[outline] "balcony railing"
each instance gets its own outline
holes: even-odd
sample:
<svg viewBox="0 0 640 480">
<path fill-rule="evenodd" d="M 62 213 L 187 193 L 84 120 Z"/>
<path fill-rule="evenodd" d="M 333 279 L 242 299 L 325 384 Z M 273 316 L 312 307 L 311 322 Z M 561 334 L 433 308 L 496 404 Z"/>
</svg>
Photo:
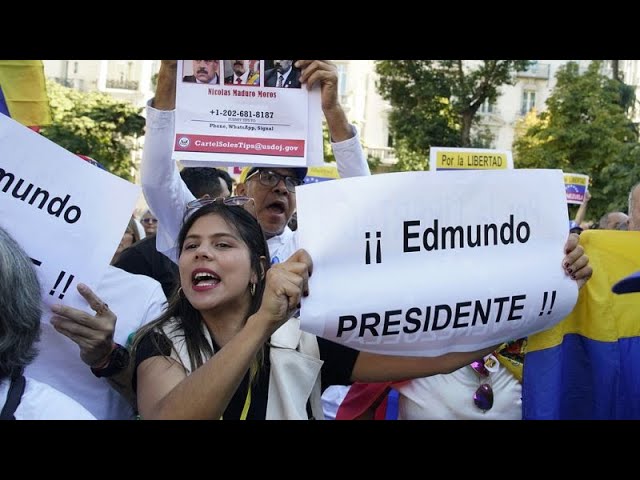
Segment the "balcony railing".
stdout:
<svg viewBox="0 0 640 480">
<path fill-rule="evenodd" d="M 106 88 L 120 89 L 131 90 L 138 90 L 139 82 L 135 81 L 123 80 L 114 80 L 106 79 Z"/>
<path fill-rule="evenodd" d="M 395 152 L 393 148 L 385 147 L 365 147 L 365 155 L 374 157 L 380 160 L 384 164 L 388 164 L 388 165 L 396 163 Z"/>
<path fill-rule="evenodd" d="M 517 74 L 518 77 L 533 78 L 545 79 L 549 79 L 550 71 L 550 64 L 533 64 L 524 71 L 518 71 Z"/>
<path fill-rule="evenodd" d="M 66 78 L 56 77 L 52 77 L 55 82 L 60 84 L 66 87 L 72 88 L 74 87 L 74 83 L 72 79 Z"/>
</svg>

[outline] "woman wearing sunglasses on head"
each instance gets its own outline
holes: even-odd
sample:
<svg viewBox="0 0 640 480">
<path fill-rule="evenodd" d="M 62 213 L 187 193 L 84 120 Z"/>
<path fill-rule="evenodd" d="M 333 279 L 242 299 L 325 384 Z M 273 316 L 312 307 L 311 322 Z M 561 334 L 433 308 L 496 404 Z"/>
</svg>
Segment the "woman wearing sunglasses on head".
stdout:
<svg viewBox="0 0 640 480">
<path fill-rule="evenodd" d="M 296 314 L 302 296 L 308 295 L 308 279 L 312 272 L 312 262 L 307 252 L 298 249 L 287 261 L 270 266 L 268 247 L 259 224 L 250 213 L 252 200 L 246 196 L 191 201 L 178 239 L 180 287 L 172 297 L 165 314 L 138 331 L 133 344 L 134 371 L 133 382 L 139 413 L 143 419 L 290 419 L 323 418 L 320 394 L 320 384 L 347 384 L 353 381 L 376 382 L 398 380 L 451 372 L 490 352 L 493 348 L 467 353 L 453 353 L 430 358 L 384 356 L 356 351 L 300 331 Z"/>
</svg>

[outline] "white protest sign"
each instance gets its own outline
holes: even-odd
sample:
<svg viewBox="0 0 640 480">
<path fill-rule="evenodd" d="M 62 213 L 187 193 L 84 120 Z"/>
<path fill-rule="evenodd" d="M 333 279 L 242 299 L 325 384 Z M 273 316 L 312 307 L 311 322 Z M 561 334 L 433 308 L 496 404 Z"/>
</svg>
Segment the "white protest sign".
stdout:
<svg viewBox="0 0 640 480">
<path fill-rule="evenodd" d="M 457 170 L 500 170 L 513 169 L 513 161 L 511 151 L 505 150 L 443 147 L 430 147 L 430 171 Z"/>
<path fill-rule="evenodd" d="M 322 142 L 319 92 L 311 95 L 299 81 L 300 71 L 292 65 L 282 86 L 276 85 L 276 70 L 273 60 L 179 60 L 178 65 L 176 96 L 176 124 L 173 156 L 187 166 L 207 165 L 245 165 L 293 167 L 322 163 Z M 211 79 L 211 83 L 198 83 L 207 79 L 206 73 L 207 69 L 217 70 L 218 76 Z"/>
<path fill-rule="evenodd" d="M 313 273 L 309 281 L 310 295 L 302 301 L 301 328 L 322 337 L 361 350 L 384 354 L 434 356 L 453 351 L 472 351 L 525 336 L 551 327 L 571 311 L 577 299 L 577 284 L 565 275 L 561 264 L 567 235 L 567 215 L 562 172 L 558 170 L 456 171 L 446 175 L 430 172 L 406 172 L 345 179 L 302 186 L 297 189 L 299 247 L 308 250 L 313 260 Z"/>
<path fill-rule="evenodd" d="M 104 273 L 123 235 L 140 192 L 140 188 L 89 163 L 4 115 L 0 115 L 0 225 L 10 233 L 33 260 L 41 284 L 44 303 L 49 306 L 58 302 L 86 310 L 87 304 L 77 291 L 77 283 L 82 282 L 94 288 Z M 50 314 L 42 319 L 48 321 Z"/>
</svg>

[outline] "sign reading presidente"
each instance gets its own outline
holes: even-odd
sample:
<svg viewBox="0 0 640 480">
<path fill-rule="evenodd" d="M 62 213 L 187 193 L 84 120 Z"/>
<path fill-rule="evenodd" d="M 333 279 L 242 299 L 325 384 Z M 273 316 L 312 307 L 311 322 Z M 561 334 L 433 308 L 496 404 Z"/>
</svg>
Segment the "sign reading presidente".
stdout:
<svg viewBox="0 0 640 480">
<path fill-rule="evenodd" d="M 565 275 L 561 265 L 567 234 L 567 215 L 562 172 L 558 170 L 507 170 L 499 171 L 452 172 L 449 176 L 427 172 L 408 172 L 355 178 L 304 186 L 297 190 L 299 245 L 310 253 L 315 267 L 309 283 L 310 295 L 302 301 L 301 328 L 333 341 L 366 351 L 387 354 L 434 356 L 453 351 L 472 351 L 547 329 L 565 317 L 574 306 L 577 296 L 577 285 Z"/>
<path fill-rule="evenodd" d="M 513 169 L 512 152 L 505 150 L 462 148 L 437 147 L 430 147 L 430 171 L 453 170 L 484 170 L 491 169 L 496 170 Z"/>
</svg>

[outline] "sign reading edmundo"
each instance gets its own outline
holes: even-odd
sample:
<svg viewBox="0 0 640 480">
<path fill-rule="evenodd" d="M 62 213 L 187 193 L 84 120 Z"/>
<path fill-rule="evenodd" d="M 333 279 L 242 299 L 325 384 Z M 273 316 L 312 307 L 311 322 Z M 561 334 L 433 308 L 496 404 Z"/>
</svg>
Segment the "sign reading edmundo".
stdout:
<svg viewBox="0 0 640 480">
<path fill-rule="evenodd" d="M 466 171 L 443 175 L 430 172 L 408 172 L 352 178 L 304 186 L 298 189 L 299 246 L 310 253 L 315 266 L 309 283 L 310 295 L 302 301 L 301 326 L 304 330 L 356 349 L 384 354 L 434 356 L 453 351 L 472 351 L 546 329 L 557 323 L 571 311 L 577 299 L 577 284 L 566 276 L 561 266 L 567 234 L 567 216 L 563 177 L 561 170 Z"/>
<path fill-rule="evenodd" d="M 86 310 L 87 302 L 76 290 L 79 281 L 94 289 L 106 270 L 126 228 L 140 191 L 139 187 L 88 163 L 39 134 L 0 113 L 0 225 L 11 234 L 31 258 L 41 283 L 43 302 L 48 306 L 59 303 Z M 41 321 L 48 322 L 52 312 L 45 308 Z"/>
<path fill-rule="evenodd" d="M 513 163 L 511 151 L 505 150 L 464 148 L 436 147 L 430 147 L 430 171 L 457 170 L 498 170 L 513 169 Z"/>
</svg>

